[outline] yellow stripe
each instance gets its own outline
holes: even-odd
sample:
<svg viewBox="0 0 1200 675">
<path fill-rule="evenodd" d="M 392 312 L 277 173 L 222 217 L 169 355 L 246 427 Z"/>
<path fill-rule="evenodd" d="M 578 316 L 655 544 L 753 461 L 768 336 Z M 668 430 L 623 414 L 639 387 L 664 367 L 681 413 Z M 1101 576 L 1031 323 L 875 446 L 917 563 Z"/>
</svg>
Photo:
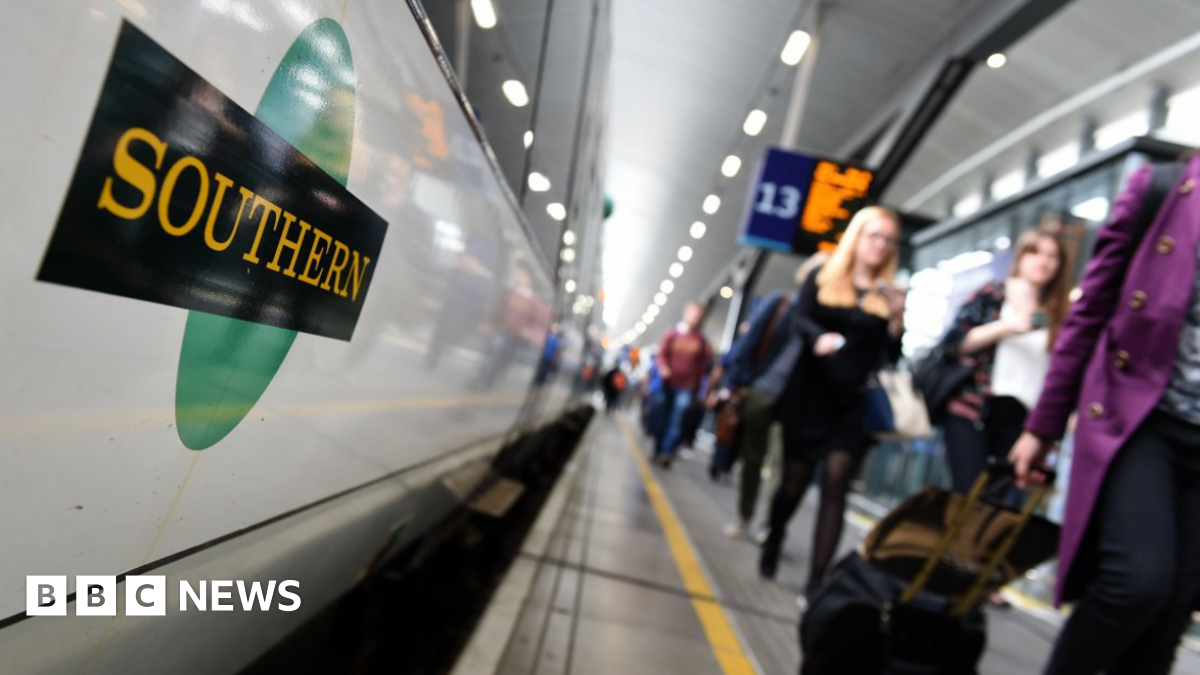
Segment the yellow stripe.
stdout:
<svg viewBox="0 0 1200 675">
<path fill-rule="evenodd" d="M 646 491 L 663 530 L 666 539 L 686 589 L 693 597 L 692 604 L 710 645 L 724 675 L 756 675 L 755 670 L 725 612 L 719 604 L 709 599 L 715 595 L 694 548 L 659 482 L 650 469 L 635 439 L 625 423 L 617 420 L 631 453 L 636 463 Z"/>
</svg>

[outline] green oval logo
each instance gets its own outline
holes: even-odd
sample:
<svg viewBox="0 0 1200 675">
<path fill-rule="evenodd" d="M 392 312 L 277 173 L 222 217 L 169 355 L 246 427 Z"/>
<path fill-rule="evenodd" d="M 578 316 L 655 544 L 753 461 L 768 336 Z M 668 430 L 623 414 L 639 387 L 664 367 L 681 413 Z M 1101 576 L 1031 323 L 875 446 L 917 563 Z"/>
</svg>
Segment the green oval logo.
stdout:
<svg viewBox="0 0 1200 675">
<path fill-rule="evenodd" d="M 295 331 L 189 310 L 181 350 L 176 393 L 176 414 L 179 439 L 191 450 L 203 450 L 219 442 L 239 424 L 265 391 L 286 357 L 297 335 Z M 345 187 L 348 178 L 355 120 L 356 80 L 348 41 L 341 25 L 329 18 L 315 21 L 298 36 L 278 66 L 254 115 Z"/>
</svg>

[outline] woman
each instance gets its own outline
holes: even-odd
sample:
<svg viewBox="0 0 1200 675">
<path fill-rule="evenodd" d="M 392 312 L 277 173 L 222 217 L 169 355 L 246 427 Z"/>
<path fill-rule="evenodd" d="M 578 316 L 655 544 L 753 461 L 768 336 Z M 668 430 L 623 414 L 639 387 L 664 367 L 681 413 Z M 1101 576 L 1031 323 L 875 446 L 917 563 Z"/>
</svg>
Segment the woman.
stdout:
<svg viewBox="0 0 1200 675">
<path fill-rule="evenodd" d="M 847 488 L 871 443 L 864 430 L 865 388 L 869 375 L 885 360 L 898 358 L 903 326 L 904 292 L 891 285 L 896 269 L 900 224 L 896 213 L 883 207 L 868 207 L 855 214 L 832 257 L 804 283 L 792 317 L 793 328 L 804 339 L 804 350 L 777 405 L 784 432 L 784 477 L 771 502 L 769 532 L 761 550 L 760 571 L 764 577 L 774 578 L 787 524 L 798 506 L 819 462 L 824 461 L 823 479 L 808 582 L 809 591 L 821 581 L 836 550 L 841 533 Z"/>
<path fill-rule="evenodd" d="M 944 430 L 953 489 L 967 493 L 990 457 L 1004 458 L 1022 431 L 1028 411 L 1036 404 L 1050 361 L 1051 350 L 1059 332 L 1068 307 L 1070 265 L 1063 244 L 1050 232 L 1034 230 L 1020 236 L 1008 278 L 1002 283 L 989 283 L 974 293 L 962 307 L 944 341 L 947 348 L 975 368 L 975 373 L 961 392 L 948 403 Z"/>
<path fill-rule="evenodd" d="M 1180 636 L 1187 626 L 1200 588 L 1200 282 L 1197 278 L 1197 245 L 1200 241 L 1200 193 L 1192 190 L 1200 179 L 1200 158 L 1189 161 L 1152 221 L 1155 197 L 1145 215 L 1141 208 L 1148 192 L 1159 194 L 1166 172 L 1139 168 L 1114 206 L 1112 219 L 1097 235 L 1095 250 L 1081 281 L 1082 295 L 1071 308 L 1060 333 L 1042 393 L 1010 455 L 1021 485 L 1027 483 L 1079 404 L 1070 482 L 1060 546 L 1058 600 L 1081 597 L 1059 638 L 1046 673 L 1168 674 Z"/>
</svg>

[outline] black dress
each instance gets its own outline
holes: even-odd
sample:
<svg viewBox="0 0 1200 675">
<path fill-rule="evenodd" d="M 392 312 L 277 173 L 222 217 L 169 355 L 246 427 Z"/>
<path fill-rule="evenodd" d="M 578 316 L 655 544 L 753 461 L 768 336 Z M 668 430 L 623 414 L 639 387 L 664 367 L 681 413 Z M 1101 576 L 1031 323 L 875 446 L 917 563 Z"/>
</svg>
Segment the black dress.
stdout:
<svg viewBox="0 0 1200 675">
<path fill-rule="evenodd" d="M 865 394 L 869 376 L 886 362 L 893 362 L 899 358 L 901 341 L 888 335 L 887 320 L 864 311 L 858 306 L 851 308 L 831 307 L 818 302 L 817 271 L 812 273 L 801 289 L 792 325 L 804 341 L 804 350 L 778 403 L 777 413 L 783 426 L 785 458 L 792 461 L 821 459 L 829 450 L 843 450 L 862 455 L 871 448 L 872 440 L 864 430 Z M 817 357 L 812 351 L 819 335 L 831 332 L 843 335 L 846 341 L 841 349 L 829 356 Z M 859 290 L 860 303 L 865 291 Z"/>
</svg>

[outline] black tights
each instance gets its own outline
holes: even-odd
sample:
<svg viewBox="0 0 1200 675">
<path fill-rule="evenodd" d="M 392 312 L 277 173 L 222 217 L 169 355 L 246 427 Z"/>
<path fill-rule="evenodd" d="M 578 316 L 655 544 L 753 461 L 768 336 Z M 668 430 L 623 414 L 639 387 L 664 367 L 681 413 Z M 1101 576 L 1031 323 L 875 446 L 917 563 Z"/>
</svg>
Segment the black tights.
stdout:
<svg viewBox="0 0 1200 675">
<path fill-rule="evenodd" d="M 836 552 L 842 532 L 846 498 L 850 482 L 856 474 L 861 458 L 857 453 L 833 449 L 825 458 L 819 506 L 815 528 L 807 589 L 810 590 L 821 582 Z M 768 539 L 764 546 L 764 556 L 778 557 L 789 521 L 801 502 L 816 470 L 817 459 L 785 460 L 783 479 L 771 502 Z"/>
</svg>

